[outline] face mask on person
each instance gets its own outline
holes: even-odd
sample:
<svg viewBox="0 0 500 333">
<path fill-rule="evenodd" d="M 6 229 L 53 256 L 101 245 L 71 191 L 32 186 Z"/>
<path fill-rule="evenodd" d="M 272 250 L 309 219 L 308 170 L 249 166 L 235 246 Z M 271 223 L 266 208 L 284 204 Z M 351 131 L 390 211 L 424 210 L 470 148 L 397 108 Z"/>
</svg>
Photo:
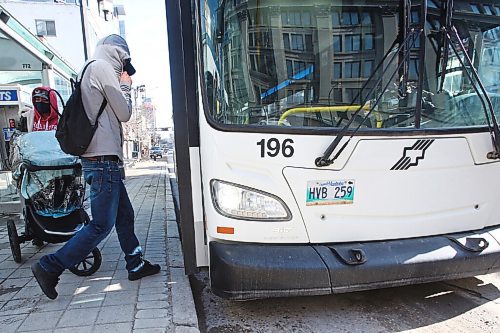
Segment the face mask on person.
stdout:
<svg viewBox="0 0 500 333">
<path fill-rule="evenodd" d="M 43 102 L 35 102 L 35 107 L 39 114 L 40 113 L 42 115 L 49 115 L 50 113 L 50 105 L 47 100 Z"/>
<path fill-rule="evenodd" d="M 32 99 L 33 104 L 35 107 L 38 113 L 42 115 L 49 115 L 51 110 L 50 109 L 49 94 L 47 91 L 40 89 L 36 89 L 34 92 Z"/>
</svg>

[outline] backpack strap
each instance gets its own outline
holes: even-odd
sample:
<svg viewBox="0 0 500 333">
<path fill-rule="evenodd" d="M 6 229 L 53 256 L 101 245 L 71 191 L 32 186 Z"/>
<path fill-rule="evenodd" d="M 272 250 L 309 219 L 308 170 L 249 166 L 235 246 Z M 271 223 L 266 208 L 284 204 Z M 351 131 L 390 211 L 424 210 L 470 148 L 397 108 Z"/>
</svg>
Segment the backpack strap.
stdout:
<svg viewBox="0 0 500 333">
<path fill-rule="evenodd" d="M 96 118 L 96 123 L 95 121 L 96 125 L 99 118 L 103 112 L 107 104 L 107 100 L 104 98 L 103 97 L 103 101 L 100 107 L 98 114 Z"/>
<path fill-rule="evenodd" d="M 83 69 L 82 72 L 80 79 L 80 81 L 78 81 L 78 79 L 74 82 L 76 83 L 80 83 L 83 78 L 84 75 L 86 70 L 91 63 L 95 62 L 95 60 L 92 60 L 88 62 Z"/>
<path fill-rule="evenodd" d="M 103 97 L 103 102 L 102 102 L 97 116 L 95 121 L 95 125 L 97 125 L 99 117 L 100 117 L 104 110 L 107 105 L 107 101 L 105 97 Z M 82 71 L 81 78 L 80 76 L 80 81 L 77 81 L 74 83 L 78 84 L 81 82 L 84 76 L 86 70 L 91 63 L 95 62 L 95 60 L 92 60 L 86 64 Z"/>
<path fill-rule="evenodd" d="M 64 111 L 65 105 L 64 101 L 62 97 L 58 91 L 54 89 L 50 89 L 49 92 L 50 93 L 51 91 L 55 92 L 59 99 L 62 105 Z M 58 110 L 58 108 L 55 108 L 50 102 L 50 95 L 49 97 L 49 103 L 52 108 L 56 111 L 59 117 L 63 116 L 62 115 Z"/>
</svg>

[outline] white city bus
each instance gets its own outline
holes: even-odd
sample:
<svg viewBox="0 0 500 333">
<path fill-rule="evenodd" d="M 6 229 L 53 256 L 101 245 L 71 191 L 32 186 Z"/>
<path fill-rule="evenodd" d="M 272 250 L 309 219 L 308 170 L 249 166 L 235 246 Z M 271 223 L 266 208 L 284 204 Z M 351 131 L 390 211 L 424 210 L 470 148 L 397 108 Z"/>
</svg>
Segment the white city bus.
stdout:
<svg viewBox="0 0 500 333">
<path fill-rule="evenodd" d="M 500 271 L 500 215 L 496 209 L 500 199 L 500 132 L 497 119 L 500 115 L 500 7 L 497 0 L 483 0 L 476 4 L 463 0 L 168 0 L 167 9 L 179 199 L 179 218 L 187 275 L 204 266 L 209 266 L 211 291 L 228 299 L 329 294 L 466 277 Z"/>
</svg>

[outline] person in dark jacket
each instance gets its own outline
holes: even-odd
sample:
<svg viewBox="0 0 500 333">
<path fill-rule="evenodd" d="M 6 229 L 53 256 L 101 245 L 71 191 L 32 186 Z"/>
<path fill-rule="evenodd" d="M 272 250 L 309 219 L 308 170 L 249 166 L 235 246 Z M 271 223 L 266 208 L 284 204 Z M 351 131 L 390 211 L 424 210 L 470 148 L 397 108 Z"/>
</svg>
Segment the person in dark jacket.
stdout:
<svg viewBox="0 0 500 333">
<path fill-rule="evenodd" d="M 32 271 L 41 288 L 48 298 L 55 299 L 58 295 L 55 288 L 62 272 L 80 262 L 108 235 L 115 225 L 121 249 L 124 253 L 129 280 L 136 280 L 159 272 L 161 267 L 142 258 L 142 250 L 134 231 L 134 212 L 123 182 L 123 139 L 121 123 L 130 120 L 132 110 L 130 97 L 131 77 L 136 72 L 130 61 L 130 53 L 126 41 L 119 35 L 110 35 L 98 42 L 92 62 L 87 69 L 83 78 L 80 78 L 83 104 L 88 117 L 94 124 L 103 98 L 108 102 L 98 121 L 98 127 L 88 148 L 81 158 L 85 180 L 90 186 L 92 221 L 73 237 L 60 249 L 55 253 L 43 256 L 38 262 L 32 265 Z"/>
</svg>

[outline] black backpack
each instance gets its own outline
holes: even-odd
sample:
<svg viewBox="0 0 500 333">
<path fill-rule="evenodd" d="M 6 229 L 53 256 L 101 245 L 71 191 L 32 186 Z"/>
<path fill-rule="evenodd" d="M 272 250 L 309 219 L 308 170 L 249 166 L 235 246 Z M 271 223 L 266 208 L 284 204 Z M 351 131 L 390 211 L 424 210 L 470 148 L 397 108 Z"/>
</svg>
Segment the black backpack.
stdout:
<svg viewBox="0 0 500 333">
<path fill-rule="evenodd" d="M 56 136 L 61 148 L 65 153 L 76 156 L 80 156 L 85 153 L 91 141 L 98 126 L 98 120 L 107 104 L 107 100 L 104 98 L 100 108 L 94 125 L 91 124 L 83 105 L 81 89 L 81 84 L 87 67 L 96 60 L 91 61 L 83 68 L 80 81 L 71 79 L 72 89 L 72 93 L 63 109 L 63 112 L 59 120 L 55 136 Z"/>
</svg>

